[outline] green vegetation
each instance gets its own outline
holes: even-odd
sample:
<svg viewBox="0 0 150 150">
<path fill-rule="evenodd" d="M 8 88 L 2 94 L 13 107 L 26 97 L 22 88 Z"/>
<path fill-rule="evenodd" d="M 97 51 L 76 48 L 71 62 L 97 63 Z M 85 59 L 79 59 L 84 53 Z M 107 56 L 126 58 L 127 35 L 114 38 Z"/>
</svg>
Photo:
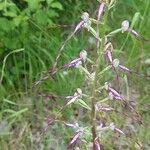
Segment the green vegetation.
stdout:
<svg viewBox="0 0 150 150">
<path fill-rule="evenodd" d="M 76 103 L 68 107 L 61 113 L 58 112 L 66 103 L 65 97 L 69 96 L 74 94 L 77 88 L 82 88 L 82 92 L 86 93 L 89 89 L 85 76 L 77 69 L 61 71 L 53 76 L 49 73 L 55 62 L 55 60 L 61 46 L 67 38 L 74 30 L 76 24 L 80 21 L 80 17 L 83 12 L 88 12 L 91 17 L 95 18 L 96 12 L 99 5 L 98 1 L 82 0 L 69 1 L 53 0 L 0 0 L 0 93 L 0 150 L 22 150 L 26 149 L 37 150 L 65 150 L 74 134 L 74 130 L 66 127 L 63 122 L 74 123 L 78 122 L 80 126 L 89 126 L 90 122 L 90 113 L 88 113 L 86 104 L 91 105 L 89 97 L 83 99 L 86 103 L 82 101 Z M 127 98 L 134 109 L 133 110 L 124 106 L 120 103 L 110 101 L 109 104 L 119 112 L 105 113 L 100 113 L 98 117 L 103 120 L 103 124 L 114 122 L 117 127 L 125 132 L 126 136 L 122 136 L 109 131 L 103 136 L 102 143 L 104 149 L 109 150 L 117 149 L 134 150 L 150 150 L 150 128 L 149 124 L 150 120 L 150 106 L 149 102 L 150 96 L 150 77 L 145 77 L 150 75 L 150 63 L 145 63 L 150 57 L 150 42 L 141 41 L 127 33 L 120 33 L 119 33 L 109 39 L 113 44 L 114 48 L 114 56 L 120 60 L 124 65 L 142 75 L 131 73 L 124 74 L 120 80 L 120 85 L 121 91 Z M 122 21 L 129 20 L 133 29 L 139 33 L 144 39 L 150 39 L 150 0 L 117 0 L 115 5 L 110 12 L 105 26 L 106 34 L 121 27 Z M 96 45 L 93 41 L 93 37 L 90 33 L 83 29 L 68 41 L 58 62 L 58 66 L 63 66 L 78 56 L 80 51 L 84 49 L 88 52 L 88 58 L 95 59 L 96 55 Z M 114 84 L 118 88 L 113 71 L 104 73 L 101 79 L 101 84 L 111 79 Z M 41 81 L 39 85 L 34 84 L 47 75 L 48 72 L 49 78 Z M 85 138 L 87 141 L 92 139 L 91 133 L 87 133 Z M 100 67 L 106 66 L 104 60 L 102 60 Z M 56 116 L 59 121 L 53 124 L 53 120 Z M 81 149 L 88 149 L 84 145 Z M 89 64 L 86 65 L 90 68 Z"/>
</svg>

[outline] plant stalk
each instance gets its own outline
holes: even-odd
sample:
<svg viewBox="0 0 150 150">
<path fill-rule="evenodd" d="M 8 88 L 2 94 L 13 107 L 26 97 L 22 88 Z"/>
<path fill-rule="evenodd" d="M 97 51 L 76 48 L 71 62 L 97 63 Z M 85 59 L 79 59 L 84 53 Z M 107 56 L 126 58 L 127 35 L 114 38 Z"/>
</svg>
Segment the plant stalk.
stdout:
<svg viewBox="0 0 150 150">
<path fill-rule="evenodd" d="M 91 111 L 91 120 L 92 130 L 93 146 L 93 150 L 96 150 L 97 148 L 97 144 L 96 144 L 98 141 L 99 145 L 100 145 L 98 137 L 97 138 L 96 128 L 97 124 L 96 126 L 96 109 L 95 107 L 96 103 L 97 95 L 96 91 L 99 85 L 98 80 L 99 76 L 98 75 L 101 69 L 100 69 L 102 57 L 102 53 L 100 52 L 102 52 L 104 48 L 105 38 L 105 28 L 108 11 L 108 9 L 105 10 L 104 18 L 103 31 L 102 29 L 100 36 L 101 34 L 101 39 L 100 48 L 97 47 L 97 51 L 98 57 L 96 61 L 96 70 L 94 79 L 91 91 L 92 91 L 91 104 L 92 102 Z"/>
</svg>

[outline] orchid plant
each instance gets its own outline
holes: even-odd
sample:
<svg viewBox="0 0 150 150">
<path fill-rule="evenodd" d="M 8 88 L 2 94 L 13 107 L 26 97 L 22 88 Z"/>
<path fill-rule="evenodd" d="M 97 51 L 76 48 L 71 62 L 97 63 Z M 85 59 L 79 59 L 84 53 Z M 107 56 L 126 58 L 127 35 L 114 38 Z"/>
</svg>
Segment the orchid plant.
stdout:
<svg viewBox="0 0 150 150">
<path fill-rule="evenodd" d="M 125 102 L 127 98 L 114 88 L 111 81 L 104 82 L 102 86 L 100 83 L 100 76 L 104 73 L 110 70 L 114 71 L 118 80 L 118 71 L 120 74 L 125 73 L 136 73 L 120 63 L 119 59 L 114 59 L 113 53 L 114 49 L 113 48 L 113 44 L 109 40 L 109 36 L 113 36 L 117 33 L 123 33 L 127 32 L 136 38 L 142 40 L 141 36 L 137 33 L 134 29 L 130 28 L 129 21 L 127 20 L 123 21 L 120 28 L 113 31 L 109 33 L 106 33 L 106 23 L 108 14 L 110 10 L 115 4 L 117 0 L 98 0 L 99 5 L 97 13 L 96 19 L 90 17 L 90 15 L 85 11 L 81 16 L 81 20 L 76 26 L 73 32 L 67 39 L 61 47 L 57 56 L 53 68 L 48 73 L 53 76 L 58 72 L 62 70 L 78 69 L 82 74 L 85 74 L 86 79 L 90 81 L 90 91 L 86 91 L 86 93 L 82 93 L 82 87 L 78 88 L 73 95 L 65 97 L 66 103 L 60 110 L 60 113 L 65 110 L 65 108 L 77 103 L 91 113 L 91 123 L 89 127 L 79 127 L 77 122 L 73 123 L 63 122 L 66 127 L 73 128 L 75 132 L 68 145 L 68 149 L 74 149 L 78 142 L 85 144 L 88 149 L 90 148 L 94 150 L 99 150 L 103 147 L 101 142 L 102 140 L 102 134 L 110 130 L 117 132 L 123 136 L 126 134 L 120 129 L 116 127 L 115 123 L 111 123 L 105 126 L 100 119 L 100 125 L 97 120 L 97 112 L 110 112 L 116 110 L 110 106 L 105 106 L 105 101 L 115 100 L 119 102 Z M 88 52 L 85 50 L 81 50 L 78 57 L 68 63 L 61 66 L 57 66 L 62 53 L 65 46 L 69 40 L 83 29 L 86 29 L 96 39 L 97 43 L 95 43 L 97 46 L 96 54 L 97 52 L 97 57 L 95 61 L 88 59 Z M 85 97 L 89 97 L 90 99 L 91 106 L 87 104 L 88 103 L 82 99 Z M 102 70 L 101 68 L 101 59 L 105 60 L 106 64 Z M 90 70 L 86 68 L 86 62 L 95 68 Z M 85 140 L 86 134 L 90 135 L 90 141 Z M 105 91 L 107 93 L 107 97 L 103 97 L 102 91 Z M 98 95 L 98 91 L 102 99 L 100 102 Z M 58 121 L 57 117 L 53 119 L 53 123 L 54 122 Z M 98 30 L 101 28 L 103 29 L 102 31 Z M 96 29 L 95 27 L 96 24 Z"/>
</svg>

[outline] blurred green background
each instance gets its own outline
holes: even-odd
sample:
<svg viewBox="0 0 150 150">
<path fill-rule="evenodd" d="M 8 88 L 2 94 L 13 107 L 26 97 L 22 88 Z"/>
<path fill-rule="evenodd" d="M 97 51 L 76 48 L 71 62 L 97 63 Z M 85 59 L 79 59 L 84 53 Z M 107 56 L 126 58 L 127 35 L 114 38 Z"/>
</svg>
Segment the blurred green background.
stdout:
<svg viewBox="0 0 150 150">
<path fill-rule="evenodd" d="M 74 30 L 75 26 L 80 20 L 81 13 L 85 11 L 89 13 L 91 17 L 95 17 L 97 9 L 99 5 L 98 1 L 82 0 L 20 0 L 0 0 L 0 75 L 1 79 L 0 84 L 0 150 L 21 150 L 25 149 L 42 150 L 56 149 L 65 150 L 70 139 L 74 134 L 73 130 L 67 129 L 61 123 L 55 124 L 49 128 L 45 134 L 41 135 L 47 123 L 45 119 L 47 117 L 55 116 L 60 108 L 64 105 L 64 99 L 56 96 L 65 96 L 72 95 L 78 87 L 83 87 L 84 93 L 90 87 L 85 87 L 84 81 L 84 77 L 78 70 L 71 70 L 67 72 L 61 72 L 55 76 L 55 79 L 51 78 L 44 81 L 38 86 L 33 86 L 33 83 L 41 78 L 53 65 L 59 49 L 70 33 Z M 127 133 L 127 137 L 116 137 L 110 133 L 106 134 L 103 139 L 104 149 L 109 150 L 117 149 L 146 150 L 150 150 L 150 109 L 150 79 L 146 77 L 137 76 L 133 74 L 127 75 L 123 77 L 126 82 L 125 89 L 129 89 L 127 93 L 131 101 L 140 115 L 140 121 L 136 113 L 127 110 L 116 103 L 115 102 L 114 107 L 119 109 L 127 114 L 126 118 L 123 113 L 118 114 L 114 113 L 102 116 L 108 119 L 108 122 L 114 122 Z M 108 17 L 107 26 L 107 33 L 120 27 L 122 21 L 128 19 L 132 24 L 134 29 L 146 39 L 150 39 L 150 0 L 117 0 L 116 5 L 112 8 Z M 150 74 L 150 63 L 145 65 L 145 60 L 150 59 L 150 43 L 143 43 L 126 34 L 120 33 L 110 39 L 115 47 L 115 56 L 120 58 L 121 62 L 133 70 L 148 75 Z M 59 62 L 60 67 L 63 63 L 67 63 L 78 56 L 79 52 L 83 49 L 87 50 L 91 59 L 94 59 L 94 53 L 96 46 L 91 42 L 91 36 L 85 29 L 75 36 L 67 44 Z M 68 108 L 61 114 L 60 118 L 66 121 L 74 122 L 78 121 L 80 125 L 90 124 L 89 114 L 85 115 L 86 110 L 79 109 L 77 104 Z M 111 72 L 105 79 L 107 80 L 112 77 Z M 84 146 L 82 149 L 86 149 Z M 46 96 L 41 96 L 43 94 Z"/>
</svg>

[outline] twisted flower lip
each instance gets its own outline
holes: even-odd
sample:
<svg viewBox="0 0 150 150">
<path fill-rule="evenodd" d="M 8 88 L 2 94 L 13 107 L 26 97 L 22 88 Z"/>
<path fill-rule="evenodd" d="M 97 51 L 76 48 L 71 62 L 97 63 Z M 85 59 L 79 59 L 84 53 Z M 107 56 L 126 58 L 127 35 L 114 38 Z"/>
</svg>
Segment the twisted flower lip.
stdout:
<svg viewBox="0 0 150 150">
<path fill-rule="evenodd" d="M 121 66 L 118 59 L 113 59 L 113 53 L 112 55 L 113 48 L 112 44 L 109 42 L 110 43 L 106 44 L 105 49 L 106 58 L 108 61 L 113 67 L 113 68 L 117 68 L 117 67 L 122 70 L 125 71 L 131 72 L 130 71 L 127 67 L 126 67 L 122 65 Z"/>
<path fill-rule="evenodd" d="M 97 21 L 100 21 L 101 18 L 105 8 L 105 2 L 103 2 L 99 5 L 97 17 Z"/>
<path fill-rule="evenodd" d="M 150 42 L 150 40 L 148 39 L 146 39 L 140 35 L 140 34 L 130 27 L 129 21 L 128 20 L 124 20 L 121 25 L 121 27 L 122 33 L 127 32 L 133 35 L 135 38 L 144 42 Z"/>
<path fill-rule="evenodd" d="M 77 58 L 75 59 L 69 63 L 64 65 L 64 68 L 70 69 L 68 68 L 78 68 L 82 63 L 82 58 Z"/>
<path fill-rule="evenodd" d="M 85 21 L 81 20 L 76 26 L 74 32 L 75 33 L 79 31 L 84 25 Z"/>
<path fill-rule="evenodd" d="M 119 92 L 114 89 L 110 83 L 106 82 L 105 83 L 105 88 L 109 95 L 111 99 L 114 99 L 123 101 L 126 99 L 120 94 L 119 93 Z"/>
<path fill-rule="evenodd" d="M 68 101 L 66 105 L 65 106 L 71 105 L 70 104 L 75 102 L 78 98 L 82 97 L 82 90 L 79 88 L 77 88 L 77 89 L 73 96 L 68 96 L 65 98 L 69 100 Z"/>
<path fill-rule="evenodd" d="M 72 68 L 77 68 L 82 65 L 82 61 L 84 61 L 85 62 L 87 58 L 87 52 L 84 50 L 82 50 L 79 55 L 79 57 L 73 60 L 69 63 L 64 65 L 63 67 L 67 69 Z"/>
<path fill-rule="evenodd" d="M 128 68 L 125 66 L 121 64 L 120 63 L 118 59 L 113 59 L 113 47 L 111 42 L 110 42 L 106 44 L 104 50 L 106 58 L 106 59 L 108 62 L 109 63 L 113 66 L 112 67 L 117 74 L 116 69 L 117 68 L 119 68 L 120 71 L 128 72 L 129 73 L 133 73 L 139 76 L 150 77 L 146 75 L 145 75 L 142 73 L 137 72 Z"/>
</svg>

